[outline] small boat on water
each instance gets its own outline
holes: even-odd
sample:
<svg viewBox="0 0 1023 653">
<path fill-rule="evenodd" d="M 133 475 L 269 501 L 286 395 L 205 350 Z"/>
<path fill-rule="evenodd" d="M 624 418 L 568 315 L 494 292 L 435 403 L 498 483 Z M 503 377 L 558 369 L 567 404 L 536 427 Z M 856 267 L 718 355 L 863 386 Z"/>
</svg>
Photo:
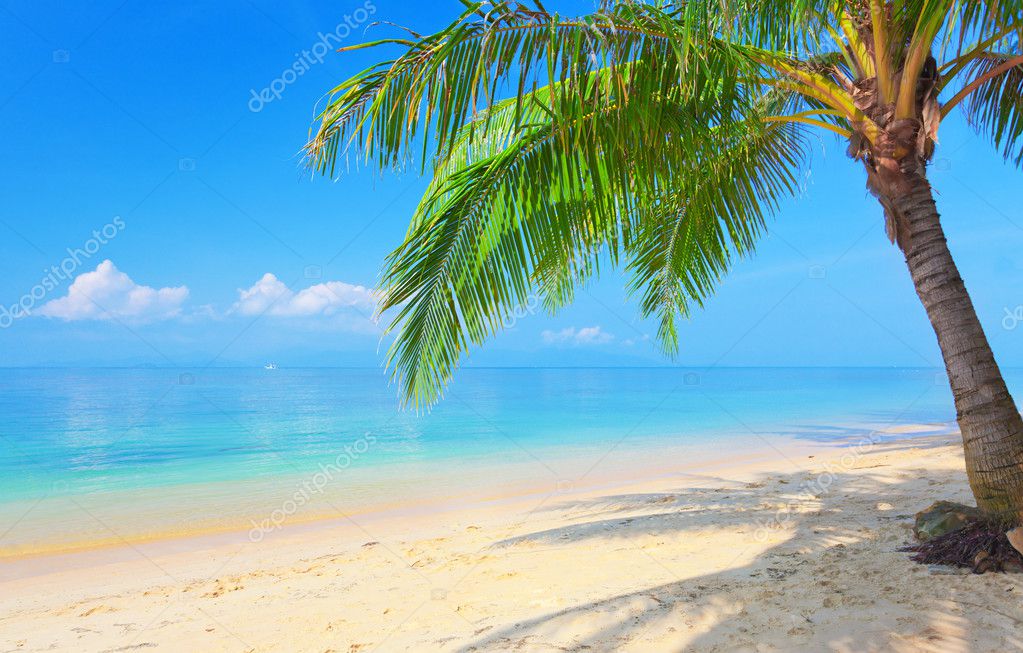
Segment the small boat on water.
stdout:
<svg viewBox="0 0 1023 653">
<path fill-rule="evenodd" d="M 264 369 L 269 370 L 274 370 L 278 369 L 278 365 L 274 362 L 268 362 L 264 367 Z"/>
</svg>

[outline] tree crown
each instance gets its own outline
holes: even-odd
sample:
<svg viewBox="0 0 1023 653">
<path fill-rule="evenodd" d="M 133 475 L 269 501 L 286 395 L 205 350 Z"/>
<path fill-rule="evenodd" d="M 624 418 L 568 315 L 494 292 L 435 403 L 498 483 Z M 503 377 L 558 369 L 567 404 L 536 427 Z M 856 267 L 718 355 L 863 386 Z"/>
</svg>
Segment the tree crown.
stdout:
<svg viewBox="0 0 1023 653">
<path fill-rule="evenodd" d="M 870 172 L 892 161 L 902 169 L 922 169 L 932 154 L 941 120 L 957 106 L 1018 166 L 1023 160 L 1023 60 L 1019 48 L 1023 9 L 1020 2 L 949 0 L 762 0 L 647 4 L 625 0 L 607 3 L 590 15 L 567 18 L 536 4 L 463 1 L 467 8 L 447 28 L 427 37 L 414 32 L 349 48 L 397 46 L 401 54 L 360 72 L 331 90 L 307 143 L 308 164 L 317 172 L 334 177 L 339 160 L 351 154 L 382 168 L 402 168 L 415 160 L 433 176 L 402 244 L 388 257 L 382 281 L 382 310 L 395 309 L 390 329 L 397 333 L 387 360 L 408 402 L 420 407 L 437 399 L 461 358 L 508 323 L 516 308 L 537 296 L 551 312 L 572 301 L 576 290 L 606 264 L 625 267 L 643 315 L 657 317 L 659 338 L 669 354 L 677 350 L 677 322 L 706 300 L 735 257 L 749 254 L 782 199 L 798 192 L 808 130 L 823 129 L 841 135 Z"/>
</svg>

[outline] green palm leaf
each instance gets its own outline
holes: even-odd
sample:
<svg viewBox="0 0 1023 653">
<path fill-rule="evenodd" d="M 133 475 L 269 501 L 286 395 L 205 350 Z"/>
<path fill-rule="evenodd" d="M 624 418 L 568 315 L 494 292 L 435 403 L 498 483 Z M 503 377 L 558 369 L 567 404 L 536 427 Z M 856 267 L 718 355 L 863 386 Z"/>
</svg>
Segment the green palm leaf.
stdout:
<svg viewBox="0 0 1023 653">
<path fill-rule="evenodd" d="M 963 107 L 968 120 L 979 129 L 985 129 L 1005 158 L 1011 160 L 1018 166 L 1023 164 L 1023 114 L 1023 66 L 1017 65 L 991 77 L 979 85 Z M 989 73 L 996 71 L 1018 54 L 1018 48 L 1015 54 L 987 54 L 971 64 L 968 77 L 982 79 Z"/>
<path fill-rule="evenodd" d="M 644 316 L 658 316 L 659 322 L 658 337 L 668 354 L 676 354 L 678 345 L 677 319 L 689 317 L 691 306 L 701 307 L 731 263 L 734 255 L 748 255 L 766 226 L 766 216 L 777 208 L 779 200 L 798 191 L 797 171 L 802 167 L 805 151 L 800 129 L 791 124 L 773 124 L 765 127 L 754 121 L 721 132 L 719 154 L 687 170 L 675 180 L 679 185 L 658 203 L 653 219 L 643 220 L 630 254 L 629 268 L 634 275 L 629 289 L 642 295 L 641 309 Z"/>
<path fill-rule="evenodd" d="M 805 154 L 804 129 L 820 126 L 849 139 L 849 153 L 865 164 L 871 189 L 878 189 L 879 168 L 905 158 L 904 170 L 925 170 L 943 112 L 936 101 L 946 79 L 973 78 L 956 97 L 969 97 L 968 114 L 988 131 L 1008 158 L 1022 159 L 1019 67 L 1000 70 L 1007 37 L 1022 25 L 1020 3 L 966 0 L 863 0 L 748 0 L 650 4 L 620 0 L 584 17 L 569 18 L 513 2 L 465 2 L 467 10 L 437 35 L 376 41 L 359 47 L 399 45 L 404 53 L 355 75 L 331 91 L 307 144 L 308 163 L 320 173 L 334 176 L 337 163 L 353 151 L 380 167 L 402 167 L 414 160 L 432 171 L 432 181 L 412 220 L 404 242 L 388 258 L 382 281 L 382 310 L 394 310 L 389 364 L 408 402 L 421 407 L 437 399 L 462 358 L 506 325 L 518 307 L 539 297 L 551 312 L 571 302 L 577 289 L 606 265 L 625 266 L 643 315 L 658 319 L 658 337 L 669 354 L 677 351 L 678 321 L 703 304 L 735 259 L 750 253 L 783 199 L 795 193 Z M 935 62 L 935 53 L 954 53 L 943 67 Z"/>
<path fill-rule="evenodd" d="M 385 39 L 357 47 L 399 44 L 408 49 L 401 57 L 371 67 L 332 89 L 306 150 L 311 167 L 324 174 L 334 175 L 337 161 L 353 146 L 359 147 L 367 158 L 384 167 L 404 165 L 413 158 L 415 143 L 421 143 L 421 165 L 427 165 L 429 148 L 441 161 L 448 156 L 463 126 L 482 111 L 494 105 L 499 94 L 512 90 L 517 108 L 536 87 L 558 83 L 570 88 L 583 88 L 592 73 L 603 68 L 612 88 L 635 93 L 655 92 L 628 78 L 630 62 L 656 58 L 682 86 L 695 77 L 723 77 L 722 63 L 733 68 L 746 57 L 715 36 L 716 22 L 695 12 L 684 21 L 679 19 L 680 11 L 625 1 L 582 18 L 565 18 L 510 2 L 474 3 L 445 30 L 419 40 Z"/>
<path fill-rule="evenodd" d="M 388 259 L 383 308 L 401 307 L 391 327 L 399 331 L 389 359 L 410 403 L 420 405 L 436 399 L 462 356 L 502 328 L 517 307 L 528 302 L 532 291 L 541 294 L 551 309 L 570 301 L 576 284 L 597 269 L 600 253 L 607 253 L 613 264 L 636 248 L 651 244 L 651 224 L 679 225 L 677 207 L 687 206 L 693 219 L 681 221 L 692 240 L 672 251 L 666 272 L 637 283 L 652 286 L 645 306 L 666 316 L 703 299 L 728 263 L 732 252 L 749 252 L 765 213 L 760 201 L 772 202 L 784 188 L 791 192 L 800 157 L 793 126 L 765 126 L 759 121 L 732 124 L 716 99 L 723 97 L 721 84 L 715 81 L 685 97 L 671 78 L 662 78 L 657 93 L 615 95 L 613 74 L 602 68 L 581 92 L 566 92 L 564 84 L 542 88 L 526 97 L 519 108 L 504 102 L 468 126 L 453 141 L 458 145 L 438 168 L 404 245 Z M 648 60 L 632 65 L 628 79 L 652 89 L 644 75 L 663 75 L 663 68 Z M 674 288 L 660 282 L 684 268 L 685 282 Z M 653 262 L 640 251 L 635 254 L 638 276 Z M 718 122 L 720 138 L 706 138 L 706 122 Z M 486 135 L 471 139 L 466 132 L 483 129 Z M 722 195 L 715 189 L 721 185 L 735 188 Z M 666 341 L 674 338 L 674 331 L 661 330 Z"/>
</svg>

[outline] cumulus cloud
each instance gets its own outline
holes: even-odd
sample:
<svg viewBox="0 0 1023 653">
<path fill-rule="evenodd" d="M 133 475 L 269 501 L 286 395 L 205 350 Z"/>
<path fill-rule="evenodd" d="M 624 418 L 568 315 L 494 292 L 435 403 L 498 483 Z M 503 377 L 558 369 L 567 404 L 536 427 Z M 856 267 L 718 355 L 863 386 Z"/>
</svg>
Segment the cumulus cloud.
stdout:
<svg viewBox="0 0 1023 653">
<path fill-rule="evenodd" d="M 556 331 L 544 330 L 541 335 L 546 344 L 565 344 L 579 346 L 607 344 L 614 340 L 614 335 L 606 332 L 599 326 L 577 328 L 569 327 Z"/>
<path fill-rule="evenodd" d="M 337 281 L 331 281 L 317 284 L 296 292 L 292 290 L 271 273 L 267 273 L 249 289 L 238 289 L 239 298 L 230 311 L 243 315 L 268 315 L 290 317 L 333 315 L 348 309 L 371 315 L 376 309 L 378 299 L 373 291 L 363 286 Z"/>
<path fill-rule="evenodd" d="M 157 289 L 137 284 L 126 274 L 118 270 L 110 260 L 104 260 L 94 271 L 81 274 L 71 283 L 66 296 L 47 302 L 32 313 L 39 315 L 70 321 L 83 320 L 101 320 L 156 321 L 179 316 L 182 305 L 189 296 L 188 288 L 184 286 Z"/>
</svg>

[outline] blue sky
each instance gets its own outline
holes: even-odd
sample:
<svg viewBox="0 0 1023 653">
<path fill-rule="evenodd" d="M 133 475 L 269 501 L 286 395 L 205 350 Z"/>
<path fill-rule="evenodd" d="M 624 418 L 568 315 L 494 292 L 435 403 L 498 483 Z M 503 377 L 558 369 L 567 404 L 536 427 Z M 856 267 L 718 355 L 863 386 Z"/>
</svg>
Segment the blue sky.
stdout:
<svg viewBox="0 0 1023 653">
<path fill-rule="evenodd" d="M 318 99 L 333 85 L 373 62 L 372 52 L 318 55 L 325 46 L 358 43 L 369 20 L 387 20 L 430 32 L 460 10 L 458 2 L 213 2 L 148 3 L 135 0 L 78 4 L 0 0 L 2 163 L 0 182 L 0 304 L 10 307 L 35 290 L 32 315 L 0 323 L 0 365 L 257 364 L 274 359 L 282 365 L 380 365 L 383 356 L 377 327 L 366 319 L 382 259 L 399 241 L 426 181 L 413 172 L 398 175 L 354 171 L 335 183 L 303 173 L 299 156 Z M 899 253 L 884 237 L 880 209 L 864 190 L 864 177 L 836 139 L 825 135 L 813 147 L 813 164 L 802 198 L 785 203 L 753 260 L 740 262 L 707 308 L 682 327 L 681 365 L 941 365 L 938 350 Z M 1017 171 L 1003 163 L 989 143 L 957 118 L 944 124 L 932 176 L 954 254 L 1002 365 L 1023 366 L 1023 328 L 1005 317 L 1023 303 L 1023 217 Z M 609 273 L 559 316 L 528 315 L 470 359 L 476 365 L 653 365 L 666 363 L 648 337 L 655 327 L 637 319 L 637 306 L 626 302 L 620 277 Z M 291 292 L 272 314 L 257 315 L 267 295 Z M 107 297 L 103 314 L 70 285 L 77 278 L 78 289 Z M 590 3 L 546 3 L 573 13 Z M 86 252 L 68 264 L 68 249 Z M 374 27 L 369 36 L 388 34 L 389 27 Z M 297 63 L 303 75 L 284 74 Z"/>
</svg>

